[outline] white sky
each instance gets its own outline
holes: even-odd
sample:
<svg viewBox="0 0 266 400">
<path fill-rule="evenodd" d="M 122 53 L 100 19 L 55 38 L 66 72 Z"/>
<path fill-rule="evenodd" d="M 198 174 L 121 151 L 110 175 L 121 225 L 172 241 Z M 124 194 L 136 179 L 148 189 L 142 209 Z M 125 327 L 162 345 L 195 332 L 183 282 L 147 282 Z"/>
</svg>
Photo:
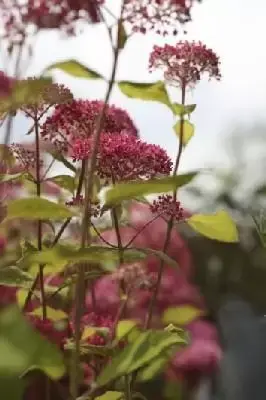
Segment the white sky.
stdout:
<svg viewBox="0 0 266 400">
<path fill-rule="evenodd" d="M 192 121 L 196 126 L 196 134 L 188 146 L 183 156 L 181 168 L 185 170 L 205 166 L 214 161 L 222 165 L 224 161 L 221 145 L 224 135 L 233 129 L 235 123 L 251 124 L 257 121 L 265 121 L 266 97 L 266 75 L 265 71 L 266 53 L 265 43 L 266 31 L 265 17 L 266 13 L 266 0 L 203 0 L 203 4 L 195 6 L 193 14 L 193 22 L 187 26 L 187 39 L 201 40 L 221 57 L 222 79 L 221 83 L 202 81 L 190 96 L 189 101 L 197 104 L 197 108 L 192 117 Z M 84 34 L 72 39 L 61 39 L 54 33 L 45 33 L 39 38 L 35 51 L 35 57 L 30 68 L 30 74 L 38 74 L 48 65 L 60 60 L 75 59 L 107 76 L 110 74 L 111 54 L 105 30 L 100 26 L 88 28 Z M 158 144 L 165 148 L 173 158 L 178 144 L 172 129 L 173 123 L 172 113 L 163 105 L 158 103 L 149 103 L 126 98 L 116 89 L 113 93 L 112 102 L 128 110 L 139 128 L 141 135 L 146 141 Z M 164 39 L 156 35 L 136 35 L 129 41 L 121 58 L 117 78 L 143 82 L 161 78 L 160 74 L 152 76 L 147 70 L 149 53 L 154 44 L 172 43 L 183 38 L 182 34 L 175 38 Z M 69 86 L 77 97 L 93 99 L 102 98 L 105 92 L 105 87 L 103 83 L 70 78 L 65 74 L 56 73 L 55 77 Z M 23 135 L 24 123 L 16 123 L 18 130 L 15 135 Z"/>
</svg>

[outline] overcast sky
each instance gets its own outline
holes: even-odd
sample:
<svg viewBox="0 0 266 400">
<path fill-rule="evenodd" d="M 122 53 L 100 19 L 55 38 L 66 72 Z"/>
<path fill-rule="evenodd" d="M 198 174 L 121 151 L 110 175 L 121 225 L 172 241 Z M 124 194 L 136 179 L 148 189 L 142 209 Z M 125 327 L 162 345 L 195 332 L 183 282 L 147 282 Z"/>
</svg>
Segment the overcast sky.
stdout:
<svg viewBox="0 0 266 400">
<path fill-rule="evenodd" d="M 266 51 L 265 47 L 266 27 L 265 21 L 266 9 L 266 0 L 203 0 L 203 4 L 195 6 L 193 13 L 193 22 L 187 25 L 187 39 L 201 40 L 220 56 L 223 77 L 221 83 L 202 81 L 188 98 L 189 101 L 197 104 L 197 109 L 191 118 L 196 127 L 196 133 L 184 153 L 181 166 L 184 170 L 207 166 L 214 161 L 222 165 L 224 161 L 221 148 L 221 142 L 226 134 L 234 128 L 234 124 L 240 122 L 247 125 L 257 121 L 265 121 L 266 97 L 266 75 L 265 71 Z M 85 33 L 73 39 L 63 39 L 53 32 L 42 34 L 37 42 L 34 59 L 29 70 L 31 74 L 38 74 L 46 66 L 57 61 L 74 58 L 109 77 L 112 56 L 103 26 L 88 27 Z M 127 98 L 114 89 L 112 102 L 128 110 L 139 128 L 142 138 L 149 142 L 159 144 L 167 150 L 172 157 L 176 153 L 177 141 L 172 131 L 173 119 L 171 112 L 162 104 L 144 102 Z M 164 39 L 156 35 L 136 35 L 129 40 L 120 60 L 117 78 L 143 82 L 162 78 L 160 74 L 150 74 L 147 69 L 149 54 L 154 44 L 172 43 L 185 37 L 181 34 L 176 38 L 169 37 Z M 74 79 L 56 72 L 55 77 L 69 86 L 77 97 L 93 99 L 103 97 L 106 88 L 103 83 Z M 24 124 L 19 122 L 17 135 L 22 135 Z M 176 92 L 177 100 L 180 93 Z"/>
</svg>

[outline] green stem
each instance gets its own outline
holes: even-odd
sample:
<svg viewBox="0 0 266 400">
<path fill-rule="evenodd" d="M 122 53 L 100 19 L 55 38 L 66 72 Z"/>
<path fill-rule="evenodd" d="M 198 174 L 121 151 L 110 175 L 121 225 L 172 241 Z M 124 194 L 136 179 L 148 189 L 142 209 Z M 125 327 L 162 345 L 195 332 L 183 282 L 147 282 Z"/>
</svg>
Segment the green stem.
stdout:
<svg viewBox="0 0 266 400">
<path fill-rule="evenodd" d="M 132 400 L 131 382 L 131 377 L 128 375 L 127 374 L 124 378 L 125 382 L 125 400 Z"/>
<path fill-rule="evenodd" d="M 158 294 L 161 283 L 162 278 L 165 264 L 163 259 L 160 264 L 156 283 L 149 306 L 144 325 L 145 329 L 148 329 L 150 326 Z M 182 153 L 183 147 L 184 125 L 184 118 L 181 114 L 180 125 L 180 135 L 178 151 L 174 168 L 173 173 L 174 177 L 176 175 L 178 170 Z M 170 242 L 171 237 L 172 229 L 174 225 L 174 219 L 175 218 L 171 217 L 167 225 L 166 235 L 163 247 L 163 252 L 166 253 Z M 181 88 L 181 99 L 182 105 L 185 105 L 185 90 L 186 88 L 184 83 Z M 173 200 L 176 201 L 177 195 L 177 190 L 173 190 Z"/>
<path fill-rule="evenodd" d="M 119 40 L 122 31 L 121 18 L 118 24 L 118 28 L 116 46 L 114 52 L 114 60 L 110 79 L 106 95 L 104 100 L 104 104 L 96 123 L 96 127 L 93 135 L 91 157 L 86 161 L 85 182 L 85 194 L 84 209 L 82 223 L 81 248 L 85 248 L 86 244 L 90 245 L 91 241 L 91 201 L 93 186 L 93 179 L 96 167 L 97 156 L 100 139 L 102 125 L 105 113 L 111 94 L 114 85 L 119 55 Z M 75 348 L 73 356 L 72 371 L 70 378 L 71 394 L 74 400 L 78 397 L 79 385 L 78 379 L 79 375 L 80 355 L 81 320 L 83 313 L 85 298 L 84 282 L 85 274 L 85 266 L 83 265 L 78 268 L 78 274 L 75 292 L 75 319 L 74 323 L 75 339 Z M 121 7 L 121 14 L 123 10 L 123 6 Z"/>
<path fill-rule="evenodd" d="M 41 198 L 41 185 L 40 164 L 41 163 L 40 156 L 40 149 L 39 130 L 39 126 L 37 114 L 37 110 L 35 110 L 34 121 L 35 140 L 36 150 L 36 187 L 37 197 Z M 47 317 L 46 304 L 45 288 L 44 275 L 44 266 L 40 264 L 39 269 L 39 279 L 41 296 L 42 310 L 42 315 L 44 321 Z M 42 222 L 40 219 L 37 223 L 37 246 L 39 251 L 43 250 L 42 249 Z"/>
</svg>

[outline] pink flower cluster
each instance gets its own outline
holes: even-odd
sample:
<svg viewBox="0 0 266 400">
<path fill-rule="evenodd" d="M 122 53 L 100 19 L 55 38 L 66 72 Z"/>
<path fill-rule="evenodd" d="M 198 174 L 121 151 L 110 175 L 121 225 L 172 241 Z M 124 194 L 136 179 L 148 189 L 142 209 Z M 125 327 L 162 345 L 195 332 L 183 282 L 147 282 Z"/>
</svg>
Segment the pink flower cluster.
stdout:
<svg viewBox="0 0 266 400">
<path fill-rule="evenodd" d="M 69 34 L 74 34 L 76 22 L 82 20 L 91 23 L 95 23 L 100 21 L 99 7 L 105 0 L 0 0 L 0 8 L 1 36 L 6 39 L 11 43 L 22 43 L 27 35 L 33 31 L 29 28 L 32 26 L 37 30 L 42 29 L 62 29 Z"/>
<path fill-rule="evenodd" d="M 179 24 L 183 24 L 191 20 L 191 9 L 196 0 L 125 0 L 124 19 L 131 24 L 135 32 L 145 33 L 150 30 L 152 30 L 159 34 L 166 35 L 169 31 L 169 25 L 174 35 L 178 33 L 177 29 Z"/>
<path fill-rule="evenodd" d="M 174 218 L 174 220 L 178 222 L 182 221 L 185 217 L 183 208 L 181 206 L 180 202 L 174 199 L 172 195 L 161 195 L 155 200 L 153 202 L 150 207 L 152 213 L 166 216 L 167 217 Z"/>
<path fill-rule="evenodd" d="M 164 76 L 167 82 L 181 87 L 194 86 L 201 78 L 205 74 L 209 75 L 209 78 L 214 78 L 219 80 L 221 76 L 220 71 L 220 63 L 219 59 L 215 53 L 200 42 L 196 42 L 180 41 L 174 46 L 167 44 L 163 46 L 155 46 L 150 56 L 149 65 L 150 70 L 162 69 L 164 72 Z"/>
<path fill-rule="evenodd" d="M 141 178 L 151 178 L 157 175 L 168 175 L 171 171 L 172 163 L 167 154 L 163 149 L 156 145 L 146 143 L 129 133 L 123 131 L 119 134 L 109 133 L 105 133 L 101 134 L 96 167 L 99 177 L 113 182 L 135 180 Z M 72 154 L 74 161 L 87 159 L 91 153 L 92 138 L 84 140 L 82 139 L 77 139 L 73 146 L 73 150 Z"/>
<path fill-rule="evenodd" d="M 74 100 L 73 102 L 66 104 L 60 104 L 55 107 L 52 115 L 48 117 L 42 127 L 41 134 L 43 139 L 52 143 L 60 150 L 66 152 L 76 139 L 84 139 L 90 137 L 96 128 L 98 119 L 104 106 L 104 102 L 96 100 L 92 101 L 88 100 Z M 137 129 L 126 111 L 113 105 L 106 105 L 104 119 L 102 125 L 102 132 L 115 133 L 119 133 L 124 130 L 134 136 L 138 135 Z"/>
</svg>

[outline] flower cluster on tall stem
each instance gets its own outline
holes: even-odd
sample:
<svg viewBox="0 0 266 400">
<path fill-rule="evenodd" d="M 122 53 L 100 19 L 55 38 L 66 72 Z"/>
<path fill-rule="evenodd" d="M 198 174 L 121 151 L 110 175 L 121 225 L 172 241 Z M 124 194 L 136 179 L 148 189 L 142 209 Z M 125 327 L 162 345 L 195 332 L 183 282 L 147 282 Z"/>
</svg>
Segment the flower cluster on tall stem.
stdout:
<svg viewBox="0 0 266 400">
<path fill-rule="evenodd" d="M 167 83 L 174 85 L 180 88 L 185 87 L 194 87 L 197 82 L 206 74 L 210 79 L 212 78 L 220 80 L 221 76 L 220 69 L 220 61 L 216 54 L 210 49 L 200 42 L 179 41 L 175 46 L 169 45 L 167 44 L 163 46 L 155 46 L 150 56 L 149 63 L 149 67 L 151 71 L 158 69 L 162 69 L 164 72 L 164 76 Z"/>
<path fill-rule="evenodd" d="M 197 82 L 207 73 L 211 79 L 213 77 L 219 80 L 221 76 L 219 65 L 219 60 L 215 53 L 200 42 L 196 43 L 195 42 L 181 41 L 175 46 L 166 45 L 162 47 L 155 46 L 150 56 L 150 69 L 155 69 L 159 68 L 163 69 L 165 78 L 168 83 L 177 85 L 181 90 L 181 105 L 185 107 L 185 102 L 186 90 L 190 87 L 194 87 Z M 163 274 L 165 264 L 162 259 L 160 266 L 153 294 L 146 317 L 145 324 L 146 329 L 150 326 L 151 320 Z M 180 131 L 179 144 L 175 164 L 173 171 L 173 175 L 177 174 L 180 163 L 183 147 L 184 125 L 184 117 L 182 113 L 180 120 Z M 174 225 L 174 221 L 179 214 L 179 208 L 177 214 L 172 213 L 167 226 L 167 230 L 163 247 L 163 252 L 167 252 L 171 237 L 172 230 Z M 171 201 L 172 204 L 176 204 L 177 198 L 177 190 L 174 190 Z"/>
</svg>

